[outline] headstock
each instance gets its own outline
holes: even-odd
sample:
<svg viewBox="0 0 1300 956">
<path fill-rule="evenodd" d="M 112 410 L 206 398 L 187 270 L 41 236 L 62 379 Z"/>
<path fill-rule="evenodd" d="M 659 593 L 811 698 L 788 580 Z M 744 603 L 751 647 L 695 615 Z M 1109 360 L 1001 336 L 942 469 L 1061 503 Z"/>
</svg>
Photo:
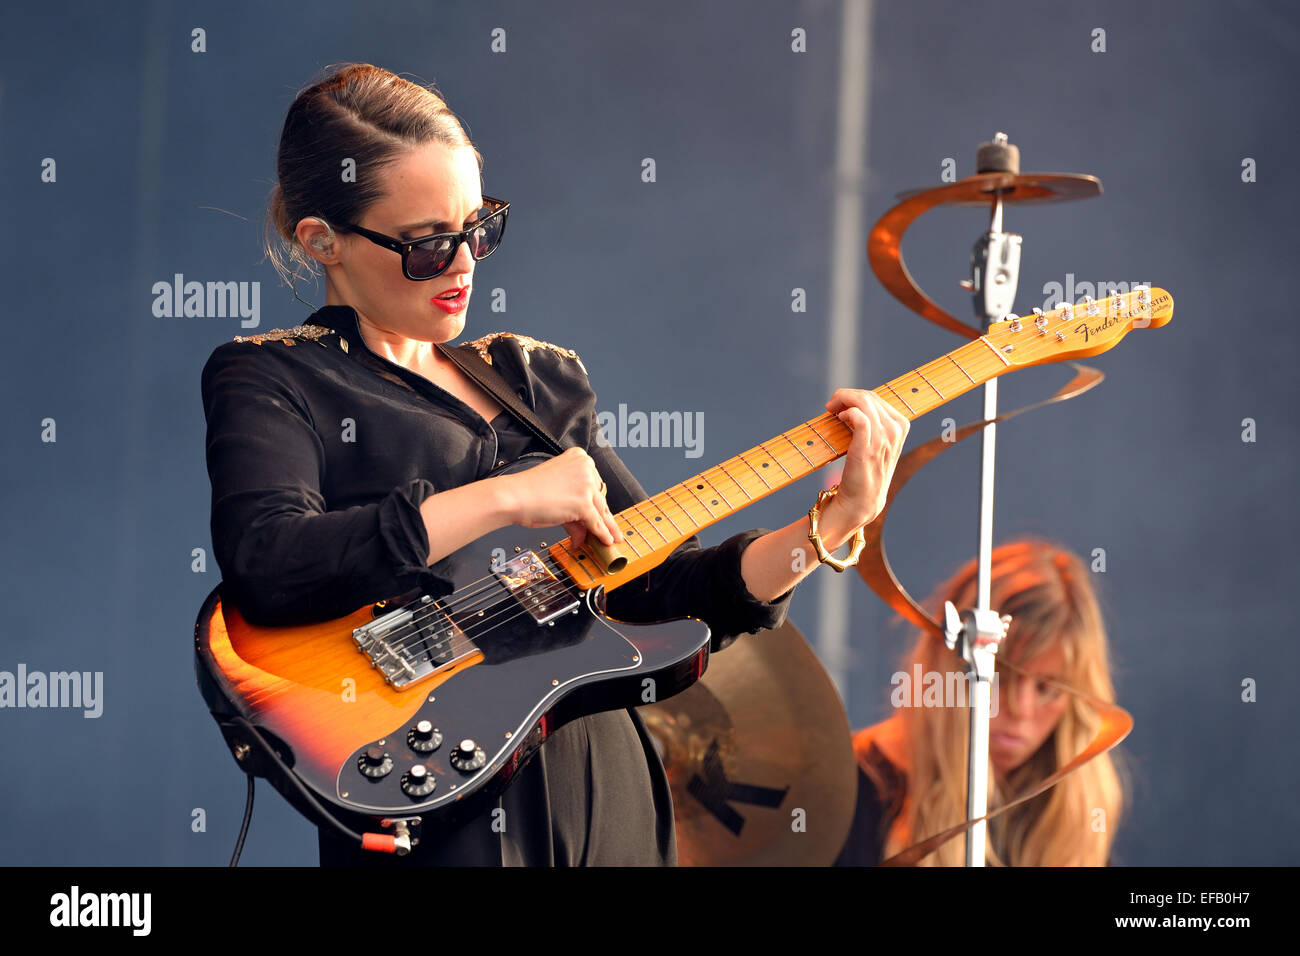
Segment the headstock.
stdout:
<svg viewBox="0 0 1300 956">
<path fill-rule="evenodd" d="M 1088 297 L 1078 304 L 1059 303 L 1056 309 L 1045 313 L 1038 308 L 1027 317 L 1011 316 L 990 326 L 984 336 L 1004 357 L 1011 367 L 1029 366 L 1099 354 L 1113 347 L 1132 329 L 1161 327 L 1171 320 L 1173 312 L 1173 297 L 1164 289 L 1138 286 L 1128 293 L 1117 293 L 1098 301 Z"/>
</svg>

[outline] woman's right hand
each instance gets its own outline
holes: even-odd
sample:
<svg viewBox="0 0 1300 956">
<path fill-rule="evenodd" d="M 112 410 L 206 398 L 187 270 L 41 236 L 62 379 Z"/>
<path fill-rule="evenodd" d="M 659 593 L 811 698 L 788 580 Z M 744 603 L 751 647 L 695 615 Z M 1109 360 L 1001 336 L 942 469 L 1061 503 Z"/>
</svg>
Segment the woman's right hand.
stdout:
<svg viewBox="0 0 1300 956">
<path fill-rule="evenodd" d="M 603 483 L 593 460 L 583 449 L 572 446 L 559 455 L 526 470 L 498 476 L 510 498 L 513 523 L 528 528 L 562 525 L 575 544 L 581 546 L 589 532 L 606 545 L 623 541 L 624 537 L 609 509 L 602 490 Z"/>
</svg>

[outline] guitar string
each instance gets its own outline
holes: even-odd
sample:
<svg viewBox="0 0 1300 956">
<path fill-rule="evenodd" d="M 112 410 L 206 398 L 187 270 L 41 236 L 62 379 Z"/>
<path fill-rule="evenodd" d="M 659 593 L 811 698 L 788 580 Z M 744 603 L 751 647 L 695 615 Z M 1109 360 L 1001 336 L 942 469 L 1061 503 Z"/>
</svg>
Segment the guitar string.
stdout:
<svg viewBox="0 0 1300 956">
<path fill-rule="evenodd" d="M 452 592 L 460 597 L 440 606 L 433 605 L 414 611 L 411 619 L 397 626 L 398 632 L 410 631 L 406 636 L 385 642 L 388 647 L 399 650 L 409 650 L 411 646 L 428 641 L 428 635 L 419 634 L 416 629 L 433 615 L 447 616 L 479 613 L 479 618 L 459 626 L 463 634 L 472 641 L 480 639 L 496 628 L 528 611 L 526 607 L 502 621 L 498 620 L 503 613 L 520 605 L 504 584 L 489 575 Z M 570 573 L 554 561 L 547 550 L 538 555 L 541 562 L 555 577 L 541 583 L 546 590 L 539 598 L 549 602 L 563 593 L 575 598 L 581 589 Z M 640 511 L 641 501 L 620 513 L 628 527 L 623 531 L 635 530 L 635 518 L 626 511 Z M 493 597 L 503 594 L 510 596 L 499 604 L 482 603 L 485 593 Z M 505 607 L 488 618 L 481 617 L 488 608 Z M 485 585 L 467 593 L 461 593 L 481 581 L 488 581 Z M 476 600 L 481 601 L 477 607 L 471 603 Z M 574 584 L 573 588 L 566 583 L 566 579 Z M 652 522 L 643 518 L 647 526 Z M 692 517 L 691 524 L 699 524 Z M 683 510 L 689 518 L 690 511 Z M 643 534 L 643 539 L 650 540 Z"/>
<path fill-rule="evenodd" d="M 411 619 L 397 626 L 398 630 L 413 630 L 433 615 L 441 614 L 448 615 L 473 613 L 477 611 L 481 614 L 490 604 L 477 607 L 472 606 L 471 602 L 482 599 L 486 591 L 497 596 L 506 586 L 491 576 L 485 576 L 465 585 L 453 592 L 455 596 L 451 602 L 443 602 L 439 607 L 431 604 L 427 609 L 421 608 L 413 610 Z M 542 582 L 542 586 L 550 588 L 544 596 L 548 600 L 566 591 L 571 595 L 576 595 L 578 590 L 586 590 L 579 587 L 569 571 L 558 565 L 546 550 L 540 553 L 540 559 L 544 566 L 554 574 L 554 579 Z M 631 539 L 638 528 L 637 514 L 641 515 L 641 537 L 648 542 L 650 540 L 644 532 L 645 528 L 655 524 L 640 511 L 642 505 L 653 499 L 646 499 L 633 505 L 616 516 L 622 518 L 621 526 L 629 546 L 635 551 L 638 557 L 644 556 Z M 389 647 L 404 649 L 415 643 L 420 643 L 428 640 L 429 636 L 413 633 L 395 642 L 391 640 L 386 642 Z M 697 531 L 701 526 L 687 507 L 678 506 Z M 494 618 L 486 618 L 468 622 L 469 625 L 480 625 L 479 630 L 492 630 L 481 626 L 490 623 Z M 716 489 L 725 502 L 725 494 L 705 473 L 700 476 Z M 780 464 L 784 459 L 794 463 L 793 458 L 787 452 L 783 455 L 771 455 Z M 737 481 L 732 477 L 733 482 L 748 499 L 753 500 L 753 496 Z M 472 591 L 465 590 L 485 581 L 489 583 Z M 667 543 L 671 540 L 656 528 L 656 532 Z M 720 474 L 730 476 L 723 467 L 719 466 L 718 470 Z M 841 453 L 827 442 L 828 446 L 837 456 Z M 565 583 L 566 579 L 574 584 L 576 588 L 571 588 Z M 515 602 L 506 601 L 507 608 L 515 606 Z M 806 427 L 806 422 L 804 426 L 796 426 L 792 433 Z M 840 426 L 847 432 L 849 428 L 841 422 Z M 680 487 L 687 487 L 689 481 L 681 483 Z M 828 422 L 833 420 L 833 416 L 825 416 Z M 708 508 L 701 499 L 701 506 Z M 820 435 L 814 428 L 810 430 Z"/>
<path fill-rule="evenodd" d="M 641 539 L 649 542 L 650 538 L 645 534 L 645 529 L 655 524 L 641 512 L 641 506 L 654 500 L 648 498 L 636 503 L 615 516 L 630 548 L 640 557 L 644 556 L 634 541 L 636 531 L 641 530 Z M 438 610 L 461 611 L 465 609 L 467 600 L 471 600 L 481 594 L 484 588 L 466 592 L 466 589 L 486 581 L 486 588 L 490 590 L 492 584 L 499 583 L 493 576 L 488 575 L 464 585 L 454 593 L 459 596 Z M 554 561 L 548 551 L 543 551 L 540 558 L 551 572 L 558 572 L 557 576 L 561 581 L 565 578 L 572 578 L 570 574 Z M 684 515 L 689 518 L 694 530 L 698 530 L 701 526 L 688 508 L 679 506 Z M 732 480 L 749 499 L 754 499 L 734 478 Z M 779 460 L 792 460 L 787 453 L 784 457 L 779 455 L 773 457 Z M 656 533 L 663 537 L 665 542 L 671 540 L 656 528 Z M 728 474 L 725 470 L 720 469 L 720 474 Z M 719 489 L 719 496 L 726 497 Z M 683 482 L 680 486 L 685 487 L 688 482 Z M 708 477 L 704 474 L 704 480 L 709 481 Z M 642 515 L 638 521 L 637 514 Z"/>
<path fill-rule="evenodd" d="M 432 616 L 440 614 L 445 616 L 473 614 L 477 611 L 479 618 L 457 625 L 470 642 L 480 640 L 496 628 L 528 612 L 526 607 L 500 621 L 501 615 L 519 606 L 517 601 L 508 598 L 499 604 L 482 603 L 477 607 L 470 605 L 473 600 L 482 600 L 485 592 L 490 592 L 493 597 L 503 593 L 510 594 L 500 582 L 488 575 L 478 581 L 488 580 L 488 585 L 464 594 L 465 589 L 478 582 L 473 582 L 458 589 L 459 598 L 439 606 L 431 605 L 427 608 L 414 611 L 411 619 L 397 626 L 398 633 L 410 631 L 405 637 L 391 639 L 385 643 L 388 647 L 397 650 L 408 651 L 415 645 L 426 643 L 430 640 L 430 635 L 418 633 L 416 629 Z M 577 584 L 570 573 L 556 563 L 548 552 L 542 552 L 540 560 L 556 577 L 542 584 L 549 589 L 538 597 L 550 601 L 566 591 L 570 596 L 576 596 L 577 591 L 566 584 L 565 579 Z M 621 513 L 628 528 L 624 529 L 625 536 L 628 530 L 636 531 L 636 517 L 630 511 L 642 515 L 641 520 L 647 527 L 653 523 L 639 510 L 644 501 L 636 503 Z M 789 461 L 797 467 L 797 463 L 788 452 L 771 456 L 779 463 Z M 717 490 L 720 497 L 726 502 L 725 493 L 712 482 L 705 473 L 700 476 Z M 793 434 L 805 428 L 820 436 L 820 432 L 806 424 L 790 430 Z M 683 507 L 682 511 L 696 528 L 700 527 L 688 509 Z M 748 499 L 754 499 L 739 481 L 731 479 Z M 486 610 L 502 606 L 502 610 L 486 618 L 482 616 Z M 833 422 L 835 417 L 828 414 L 818 421 Z M 837 458 L 840 452 L 827 441 L 828 446 Z M 731 478 L 723 466 L 718 466 L 718 472 Z M 806 456 L 796 446 L 796 452 L 807 460 Z M 446 643 L 446 639 L 434 641 L 435 645 Z M 849 427 L 840 422 L 842 429 L 847 432 Z M 633 548 L 640 557 L 640 551 L 629 541 Z M 687 487 L 688 482 L 682 482 L 681 487 Z M 649 541 L 643 532 L 642 539 Z M 708 508 L 701 499 L 702 507 Z M 670 540 L 664 535 L 665 543 Z M 662 537 L 663 532 L 656 530 Z"/>
<path fill-rule="evenodd" d="M 501 611 L 487 618 L 481 618 L 487 608 L 502 606 L 508 609 L 518 606 L 516 602 L 507 600 L 498 605 L 489 604 L 471 607 L 470 602 L 477 599 L 481 600 L 486 591 L 495 596 L 505 590 L 505 586 L 491 576 L 485 576 L 477 581 L 463 586 L 452 594 L 460 596 L 439 606 L 431 602 L 429 608 L 414 610 L 411 619 L 398 626 L 399 631 L 408 630 L 412 632 L 406 637 L 386 642 L 388 647 L 398 650 L 409 650 L 411 646 L 429 641 L 429 636 L 418 633 L 417 629 L 432 616 L 440 614 L 445 616 L 470 614 L 477 610 L 480 618 L 461 626 L 461 632 L 472 641 L 483 638 L 494 629 L 527 612 L 527 607 L 502 621 L 496 620 L 506 611 Z M 830 412 L 800 424 L 771 440 L 777 441 L 784 436 L 798 454 L 813 471 L 844 453 L 833 446 L 817 428 L 818 424 L 839 426 L 840 433 L 832 437 L 842 440 L 846 437 L 851 438 L 851 429 Z M 683 506 L 671 493 L 674 488 L 684 488 L 714 518 L 718 518 L 690 486 L 691 482 L 700 479 L 710 484 L 728 506 L 728 511 L 734 510 L 721 488 L 709 477 L 710 473 L 716 473 L 716 477 L 729 479 L 749 501 L 755 500 L 743 484 L 727 471 L 725 462 L 672 487 L 663 493 L 683 514 L 698 531 L 702 526 L 696 521 L 689 505 Z M 541 561 L 556 576 L 553 580 L 542 583 L 550 589 L 543 597 L 549 601 L 565 591 L 574 596 L 576 591 L 564 583 L 565 577 L 577 584 L 567 570 L 557 566 L 548 552 L 542 552 Z M 804 437 L 801 432 L 810 433 L 827 445 L 833 453 L 832 457 L 819 464 L 811 459 L 792 441 L 792 437 Z M 644 533 L 644 528 L 654 526 L 658 534 L 668 540 L 654 523 L 642 513 L 639 506 L 654 499 L 646 499 L 619 513 L 627 527 L 624 531 L 625 537 L 630 537 L 626 532 L 637 530 L 637 517 L 630 511 L 641 515 L 643 540 L 649 540 Z M 897 396 L 897 391 L 892 386 L 893 381 L 905 386 L 906 379 L 919 377 L 930 389 L 936 393 L 942 402 L 947 400 L 945 393 L 932 382 L 921 370 L 942 361 L 946 356 L 895 379 L 882 388 L 889 387 Z M 931 374 L 951 389 L 954 380 L 959 386 L 962 378 L 969 379 L 968 371 L 953 359 L 952 364 L 962 372 L 960 377 L 953 373 L 942 373 L 935 369 Z M 785 468 L 786 461 L 799 467 L 795 457 L 782 450 L 774 454 L 763 442 L 758 448 L 764 451 L 790 476 L 789 469 Z M 728 461 L 740 461 L 753 466 L 744 453 Z M 488 583 L 474 591 L 465 593 L 467 589 L 484 580 Z M 816 441 L 807 438 L 805 447 L 816 446 Z M 629 540 L 628 545 L 640 555 L 633 542 Z M 920 417 L 909 405 L 907 410 Z M 470 628 L 475 628 L 477 633 L 470 635 Z M 697 484 L 697 488 L 703 491 L 703 485 Z M 914 394 L 920 389 L 912 388 Z M 883 400 L 888 400 L 887 396 L 882 396 Z M 715 498 L 713 504 L 718 504 Z"/>
<path fill-rule="evenodd" d="M 498 607 L 512 608 L 518 605 L 507 600 L 495 605 L 490 603 L 474 608 L 469 606 L 470 601 L 483 598 L 484 592 L 490 592 L 494 595 L 505 590 L 505 586 L 491 576 L 486 576 L 463 586 L 452 594 L 460 596 L 451 602 L 439 606 L 433 601 L 428 609 L 413 611 L 411 620 L 397 626 L 402 629 L 414 629 L 430 616 L 438 614 L 449 616 L 458 613 L 462 615 L 477 611 L 481 620 L 472 621 L 459 629 L 472 642 L 505 623 L 529 611 L 525 608 L 502 621 L 495 621 L 504 611 L 499 612 L 488 618 L 481 618 L 486 609 Z M 906 406 L 908 412 L 915 418 L 935 408 L 937 404 L 916 412 L 897 390 L 895 383 L 910 389 L 912 394 L 920 394 L 920 389 L 908 384 L 908 380 L 917 378 L 939 397 L 941 404 L 950 398 L 923 371 L 939 364 L 945 369 L 947 360 L 961 372 L 960 376 L 948 371 L 932 369 L 932 376 L 951 389 L 955 382 L 960 389 L 963 378 L 967 380 L 967 386 L 960 393 L 954 388 L 952 398 L 975 386 L 968 370 L 957 361 L 953 354 L 963 349 L 957 349 L 910 372 L 891 380 L 874 391 L 883 399 L 888 400 L 887 396 L 881 394 L 881 389 L 887 389 L 894 393 L 895 397 Z M 776 437 L 773 442 L 785 437 L 813 471 L 843 454 L 831 444 L 817 429 L 816 425 L 839 425 L 841 429 L 848 431 L 850 440 L 852 431 L 834 415 L 827 413 L 800 424 Z M 702 526 L 695 520 L 689 507 L 681 505 L 671 493 L 674 488 L 683 487 L 714 518 L 718 518 L 690 486 L 690 482 L 699 479 L 709 483 L 722 499 L 728 512 L 736 510 L 720 487 L 708 476 L 714 472 L 717 478 L 727 478 L 751 502 L 756 499 L 725 467 L 726 461 L 690 479 L 673 486 L 656 498 L 666 495 L 669 501 L 676 504 L 685 517 L 699 530 Z M 557 565 L 548 552 L 543 552 L 539 560 L 556 576 L 550 580 L 542 582 L 541 586 L 550 589 L 538 599 L 551 600 L 566 592 L 571 596 L 576 595 L 576 591 L 565 583 L 566 578 L 581 590 L 568 571 Z M 833 453 L 832 457 L 819 465 L 814 462 L 791 440 L 791 436 L 802 437 L 797 434 L 804 431 L 811 433 L 828 445 Z M 670 541 L 656 525 L 641 512 L 640 505 L 655 499 L 645 499 L 620 512 L 615 521 L 621 516 L 626 523 L 625 538 L 630 538 L 628 531 L 636 531 L 637 518 L 629 512 L 635 511 L 640 516 L 645 528 L 654 526 L 656 531 L 666 542 Z M 790 471 L 783 466 L 786 459 L 798 466 L 798 462 L 783 451 L 777 454 L 766 448 L 765 442 L 760 444 L 759 449 L 764 451 L 790 476 Z M 388 646 L 406 650 L 410 645 L 429 641 L 428 636 L 416 633 Z M 1043 339 L 1049 346 L 1052 341 L 1045 330 L 1039 330 L 1037 335 L 1029 339 L 1030 344 L 1037 344 L 1035 339 Z M 746 458 L 746 452 L 727 460 L 731 462 L 738 461 L 753 466 Z M 467 589 L 482 581 L 489 582 L 475 591 L 463 593 Z M 478 624 L 480 633 L 471 637 L 469 629 Z M 627 544 L 636 552 L 638 557 L 642 556 L 631 540 Z M 1061 321 L 1072 321 L 1072 316 L 1061 316 Z M 805 446 L 815 446 L 815 441 L 807 440 Z M 642 540 L 650 540 L 645 536 L 643 527 Z M 961 348 L 967 348 L 976 343 L 972 342 Z M 1012 366 L 1008 363 L 1003 367 L 1009 370 Z M 698 490 L 704 490 L 702 485 L 697 484 Z M 995 350 L 990 341 L 985 343 Z M 833 436 L 842 439 L 844 434 Z M 973 354 L 982 354 L 977 349 Z M 1046 324 L 1050 329 L 1050 318 Z M 718 504 L 716 498 L 712 504 Z M 493 589 L 493 583 L 499 587 Z"/>
</svg>

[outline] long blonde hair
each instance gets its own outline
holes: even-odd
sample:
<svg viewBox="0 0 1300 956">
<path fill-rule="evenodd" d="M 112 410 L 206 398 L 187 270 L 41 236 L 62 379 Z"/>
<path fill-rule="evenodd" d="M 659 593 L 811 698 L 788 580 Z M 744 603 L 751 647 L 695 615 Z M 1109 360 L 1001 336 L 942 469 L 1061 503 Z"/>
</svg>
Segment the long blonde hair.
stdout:
<svg viewBox="0 0 1300 956">
<path fill-rule="evenodd" d="M 992 553 L 991 607 L 1013 618 L 997 657 L 1015 662 L 1031 658 L 1060 642 L 1065 662 L 1061 681 L 1107 702 L 1114 702 L 1107 638 L 1099 605 L 1084 564 L 1069 551 L 1038 539 L 1022 539 L 999 546 Z M 990 865 L 1103 865 L 1107 862 L 1124 803 L 1124 786 L 1112 751 L 1095 758 L 1043 794 L 990 822 L 987 861 Z M 906 789 L 901 809 L 885 838 L 884 857 L 966 819 L 968 713 L 965 707 L 901 707 Z M 1020 794 L 1081 752 L 1098 729 L 1099 718 L 1088 704 L 1071 694 L 1059 723 L 1040 749 L 1003 780 L 990 766 L 990 810 Z M 923 673 L 964 672 L 963 661 L 940 640 L 922 632 L 904 663 L 907 674 L 919 663 Z M 944 599 L 961 609 L 975 606 L 978 568 L 973 559 L 937 591 L 930 604 L 941 621 Z M 920 865 L 963 865 L 964 841 L 958 836 L 925 858 Z"/>
</svg>

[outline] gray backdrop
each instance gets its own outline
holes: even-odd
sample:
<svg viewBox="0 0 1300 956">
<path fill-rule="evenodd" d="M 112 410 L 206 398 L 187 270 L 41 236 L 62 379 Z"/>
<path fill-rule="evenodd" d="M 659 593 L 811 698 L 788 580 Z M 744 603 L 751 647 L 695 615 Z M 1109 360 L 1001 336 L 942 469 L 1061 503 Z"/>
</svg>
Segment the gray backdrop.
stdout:
<svg viewBox="0 0 1300 956">
<path fill-rule="evenodd" d="M 260 332 L 307 317 L 260 255 L 261 223 L 283 116 L 294 94 L 324 64 L 362 60 L 437 83 L 486 157 L 485 190 L 513 201 L 509 238 L 477 277 L 508 292 L 506 315 L 472 307 L 467 331 L 517 330 L 579 350 L 605 408 L 704 413 L 703 457 L 672 448 L 622 449 L 643 485 L 653 493 L 818 413 L 829 394 L 826 336 L 842 7 L 839 2 L 326 3 L 58 4 L 7 13 L 0 58 L 5 336 L 1 669 L 103 671 L 103 711 L 0 709 L 0 862 L 14 864 L 221 864 L 230 856 L 245 787 L 193 685 L 191 636 L 196 611 L 220 572 L 192 570 L 193 548 L 210 549 L 199 371 L 212 348 L 244 331 L 236 318 L 155 318 L 152 284 L 172 280 L 260 282 Z M 1295 107 L 1300 20 L 1292 6 L 1263 3 L 878 2 L 871 17 L 864 222 L 873 223 L 905 188 L 938 185 L 945 157 L 969 176 L 976 145 L 1001 128 L 1021 147 L 1025 170 L 1092 172 L 1106 187 L 1099 200 L 1009 212 L 1006 226 L 1026 235 L 1019 310 L 1042 304 L 1050 282 L 1148 281 L 1175 294 L 1176 318 L 1091 361 L 1108 379 L 1085 397 L 1022 417 L 1000 431 L 997 534 L 1045 534 L 1086 555 L 1104 547 L 1108 571 L 1096 576 L 1113 640 L 1119 696 L 1137 722 L 1123 750 L 1134 770 L 1134 803 L 1116 841 L 1117 864 L 1296 863 L 1294 641 L 1290 581 L 1296 537 L 1295 315 L 1290 307 L 1296 242 Z M 923 596 L 975 550 L 977 442 L 969 441 L 926 470 L 897 503 L 886 538 L 900 579 Z M 871 388 L 960 344 L 899 306 L 868 273 L 864 258 L 854 385 Z M 856 579 L 851 582 L 853 667 L 845 690 L 854 727 L 887 716 L 888 677 L 910 636 Z M 956 287 L 984 214 L 940 209 L 914 227 L 905 251 L 920 285 L 964 319 L 969 299 Z M 315 830 L 263 783 L 244 863 L 315 864 Z M 808 509 L 816 486 L 807 481 L 706 532 L 706 545 L 751 526 L 780 527 Z M 1004 408 L 1048 394 L 1069 375 L 1060 365 L 1003 378 Z M 819 633 L 820 571 L 796 593 L 791 618 L 812 639 Z M 915 423 L 909 446 L 936 435 L 944 414 L 968 422 L 980 409 L 977 393 Z M 793 288 L 807 290 L 807 312 L 791 311 Z M 641 181 L 643 158 L 656 160 L 656 182 Z M 1242 182 L 1243 159 L 1255 160 L 1258 181 Z M 506 52 L 491 52 L 493 29 L 505 30 Z M 1106 30 L 1106 52 L 1092 52 L 1094 28 Z M 806 30 L 807 52 L 791 51 L 796 28 Z M 205 30 L 206 52 L 192 51 L 193 28 Z M 1256 702 L 1242 702 L 1244 679 L 1256 681 Z"/>
</svg>

